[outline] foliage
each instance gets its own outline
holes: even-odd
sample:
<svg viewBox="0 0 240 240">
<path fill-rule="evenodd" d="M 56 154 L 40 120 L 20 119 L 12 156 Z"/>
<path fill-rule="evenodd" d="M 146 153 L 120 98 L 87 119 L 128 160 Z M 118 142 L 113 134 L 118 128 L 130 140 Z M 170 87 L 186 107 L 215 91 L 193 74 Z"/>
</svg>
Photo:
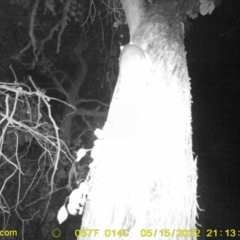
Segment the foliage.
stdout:
<svg viewBox="0 0 240 240">
<path fill-rule="evenodd" d="M 18 224 L 19 220 L 23 225 L 29 226 L 30 220 L 38 222 L 45 218 L 45 224 L 50 224 L 56 216 L 53 210 L 47 212 L 48 208 L 51 203 L 52 194 L 60 196 L 59 193 L 63 186 L 68 186 L 68 169 L 64 170 L 64 167 L 72 165 L 74 158 L 70 153 L 64 142 L 59 139 L 58 128 L 52 116 L 49 101 L 54 99 L 47 97 L 43 91 L 38 90 L 30 77 L 33 90 L 24 84 L 15 83 L 11 84 L 3 83 L 0 84 L 0 151 L 0 169 L 1 173 L 0 178 L 0 215 L 3 229 L 11 227 L 16 229 L 20 229 Z M 33 234 L 30 229 L 27 234 Z M 12 215 L 18 218 L 11 218 Z"/>
<path fill-rule="evenodd" d="M 37 85 L 49 91 L 51 96 L 57 97 L 80 110 L 74 112 L 66 106 L 60 108 L 59 104 L 54 104 L 53 113 L 58 116 L 60 126 L 62 137 L 69 141 L 69 139 L 76 141 L 81 137 L 83 142 L 88 142 L 92 140 L 91 133 L 96 126 L 102 125 L 103 118 L 106 117 L 109 102 L 111 98 L 117 75 L 117 64 L 119 51 L 117 46 L 108 54 L 110 46 L 116 45 L 112 42 L 106 43 L 98 40 L 101 38 L 103 24 L 111 24 L 108 18 L 104 19 L 101 23 L 96 19 L 97 14 L 102 14 L 99 3 L 91 1 L 84 2 L 71 0 L 64 1 L 32 1 L 27 7 L 24 1 L 14 1 L 1 3 L 0 9 L 4 8 L 2 19 L 3 24 L 0 30 L 5 28 L 9 29 L 16 28 L 15 33 L 18 41 L 16 45 L 11 31 L 7 32 L 7 37 L 13 40 L 8 44 L 9 40 L 4 42 L 4 59 L 2 59 L 5 64 L 1 66 L 2 72 L 12 78 L 11 73 L 6 74 L 9 65 L 11 62 L 19 77 L 20 71 L 24 74 L 35 74 L 34 79 L 38 78 Z M 89 6 L 96 7 L 94 11 L 87 11 Z M 99 48 L 109 48 L 103 51 L 99 55 Z M 93 43 L 94 47 L 88 48 L 89 42 Z M 84 109 L 88 109 L 87 116 L 86 116 Z M 73 145 L 72 142 L 68 142 L 68 146 Z M 21 14 L 14 14 L 18 10 Z M 98 98 L 95 100 L 97 92 Z M 14 19 L 10 16 L 16 16 Z"/>
</svg>

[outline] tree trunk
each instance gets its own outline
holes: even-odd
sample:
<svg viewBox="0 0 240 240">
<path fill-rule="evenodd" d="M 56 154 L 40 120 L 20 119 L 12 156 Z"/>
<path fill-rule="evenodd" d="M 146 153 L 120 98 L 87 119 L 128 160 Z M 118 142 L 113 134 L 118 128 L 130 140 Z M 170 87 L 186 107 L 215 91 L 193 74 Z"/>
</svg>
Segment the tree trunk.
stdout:
<svg viewBox="0 0 240 240">
<path fill-rule="evenodd" d="M 194 239 L 198 234 L 195 230 L 197 205 L 196 196 L 197 181 L 196 164 L 192 157 L 191 118 L 191 102 L 190 87 L 183 41 L 183 28 L 180 11 L 174 1 L 160 1 L 161 4 L 146 5 L 145 1 L 133 0 L 121 0 L 130 28 L 131 40 L 136 46 L 125 47 L 120 58 L 120 72 L 110 109 L 107 121 L 103 129 L 103 137 L 95 141 L 95 146 L 92 152 L 94 163 L 92 167 L 89 181 L 90 191 L 83 216 L 82 229 L 99 229 L 98 234 L 77 239 L 104 239 L 108 236 L 119 236 L 119 239 L 152 239 L 153 235 L 155 239 Z M 127 231 L 117 232 L 122 229 Z"/>
</svg>

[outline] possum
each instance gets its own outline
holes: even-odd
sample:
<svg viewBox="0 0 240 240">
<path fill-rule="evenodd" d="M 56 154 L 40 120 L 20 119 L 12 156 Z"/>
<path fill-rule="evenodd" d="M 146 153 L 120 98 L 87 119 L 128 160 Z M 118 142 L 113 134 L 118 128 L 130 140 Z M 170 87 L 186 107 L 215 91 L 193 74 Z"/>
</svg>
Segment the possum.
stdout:
<svg viewBox="0 0 240 240">
<path fill-rule="evenodd" d="M 135 131 L 142 113 L 141 109 L 145 100 L 146 90 L 148 83 L 152 79 L 151 62 L 150 58 L 146 52 L 139 47 L 132 44 L 128 44 L 122 48 L 119 60 L 119 72 L 118 81 L 114 91 L 112 102 L 111 102 L 109 114 L 107 119 L 108 123 L 106 129 L 104 126 L 104 131 L 106 131 L 108 136 L 118 139 L 128 139 Z"/>
<path fill-rule="evenodd" d="M 146 59 L 146 55 L 144 51 L 139 47 L 135 45 L 128 44 L 127 46 L 121 47 L 121 51 L 119 64 L 119 68 L 121 69 L 125 66 L 130 65 L 128 64 L 132 62 L 130 61 L 138 60 L 138 59 L 142 60 Z"/>
<path fill-rule="evenodd" d="M 123 97 L 127 101 L 131 100 L 134 96 L 133 91 L 137 92 L 140 94 L 145 86 L 146 86 L 149 80 L 152 73 L 151 68 L 152 65 L 151 60 L 148 54 L 138 46 L 132 44 L 128 44 L 122 48 L 119 60 L 119 75 L 118 82 L 115 88 L 114 97 L 119 99 Z"/>
<path fill-rule="evenodd" d="M 139 62 L 143 62 L 147 64 L 147 65 L 151 65 L 150 62 L 151 61 L 149 56 L 146 52 L 136 45 L 130 44 L 127 45 L 121 48 L 121 52 L 119 62 L 119 66 L 120 72 L 123 71 L 126 66 L 130 66 L 137 61 L 139 64 Z"/>
</svg>

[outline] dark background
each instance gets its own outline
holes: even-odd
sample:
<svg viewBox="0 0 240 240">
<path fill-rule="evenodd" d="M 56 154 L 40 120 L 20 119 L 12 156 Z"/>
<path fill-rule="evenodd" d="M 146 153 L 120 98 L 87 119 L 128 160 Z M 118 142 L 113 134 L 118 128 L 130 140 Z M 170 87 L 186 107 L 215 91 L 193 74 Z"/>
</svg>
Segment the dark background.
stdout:
<svg viewBox="0 0 240 240">
<path fill-rule="evenodd" d="M 193 102 L 192 108 L 193 122 L 193 150 L 197 157 L 198 161 L 198 200 L 200 207 L 205 210 L 199 213 L 200 219 L 197 221 L 207 229 L 212 229 L 223 230 L 235 228 L 240 229 L 240 1 L 236 0 L 225 0 L 221 4 L 210 16 L 199 17 L 193 21 L 192 28 L 185 39 L 189 72 L 191 78 Z M 223 236 L 218 236 L 222 239 L 227 239 Z"/>
</svg>

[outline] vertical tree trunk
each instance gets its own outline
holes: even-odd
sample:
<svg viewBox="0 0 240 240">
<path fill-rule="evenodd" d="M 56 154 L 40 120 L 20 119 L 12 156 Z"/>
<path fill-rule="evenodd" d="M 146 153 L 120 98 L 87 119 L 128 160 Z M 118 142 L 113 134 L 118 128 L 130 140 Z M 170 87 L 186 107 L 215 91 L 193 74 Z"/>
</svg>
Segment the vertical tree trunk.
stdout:
<svg viewBox="0 0 240 240">
<path fill-rule="evenodd" d="M 196 163 L 192 158 L 191 119 L 191 102 L 190 87 L 183 41 L 183 28 L 178 7 L 173 1 L 159 1 L 163 4 L 150 5 L 146 7 L 144 1 L 134 0 L 121 0 L 130 27 L 131 41 L 142 48 L 145 52 L 135 46 L 125 49 L 131 54 L 122 53 L 120 60 L 120 73 L 112 102 L 110 108 L 108 119 L 103 130 L 104 137 L 96 141 L 92 154 L 94 161 L 94 165 L 91 169 L 91 178 L 89 182 L 91 189 L 86 205 L 82 225 L 82 229 L 100 229 L 97 236 L 84 237 L 84 239 L 107 239 L 108 229 L 113 230 L 110 236 L 114 238 L 117 230 L 124 229 L 129 233 L 128 237 L 123 235 L 119 238 L 134 239 L 153 239 L 162 239 L 166 237 L 170 239 L 195 239 L 196 232 L 192 231 L 195 227 L 196 210 L 197 206 L 196 195 L 197 180 Z M 151 60 L 150 66 L 148 56 Z"/>
</svg>

